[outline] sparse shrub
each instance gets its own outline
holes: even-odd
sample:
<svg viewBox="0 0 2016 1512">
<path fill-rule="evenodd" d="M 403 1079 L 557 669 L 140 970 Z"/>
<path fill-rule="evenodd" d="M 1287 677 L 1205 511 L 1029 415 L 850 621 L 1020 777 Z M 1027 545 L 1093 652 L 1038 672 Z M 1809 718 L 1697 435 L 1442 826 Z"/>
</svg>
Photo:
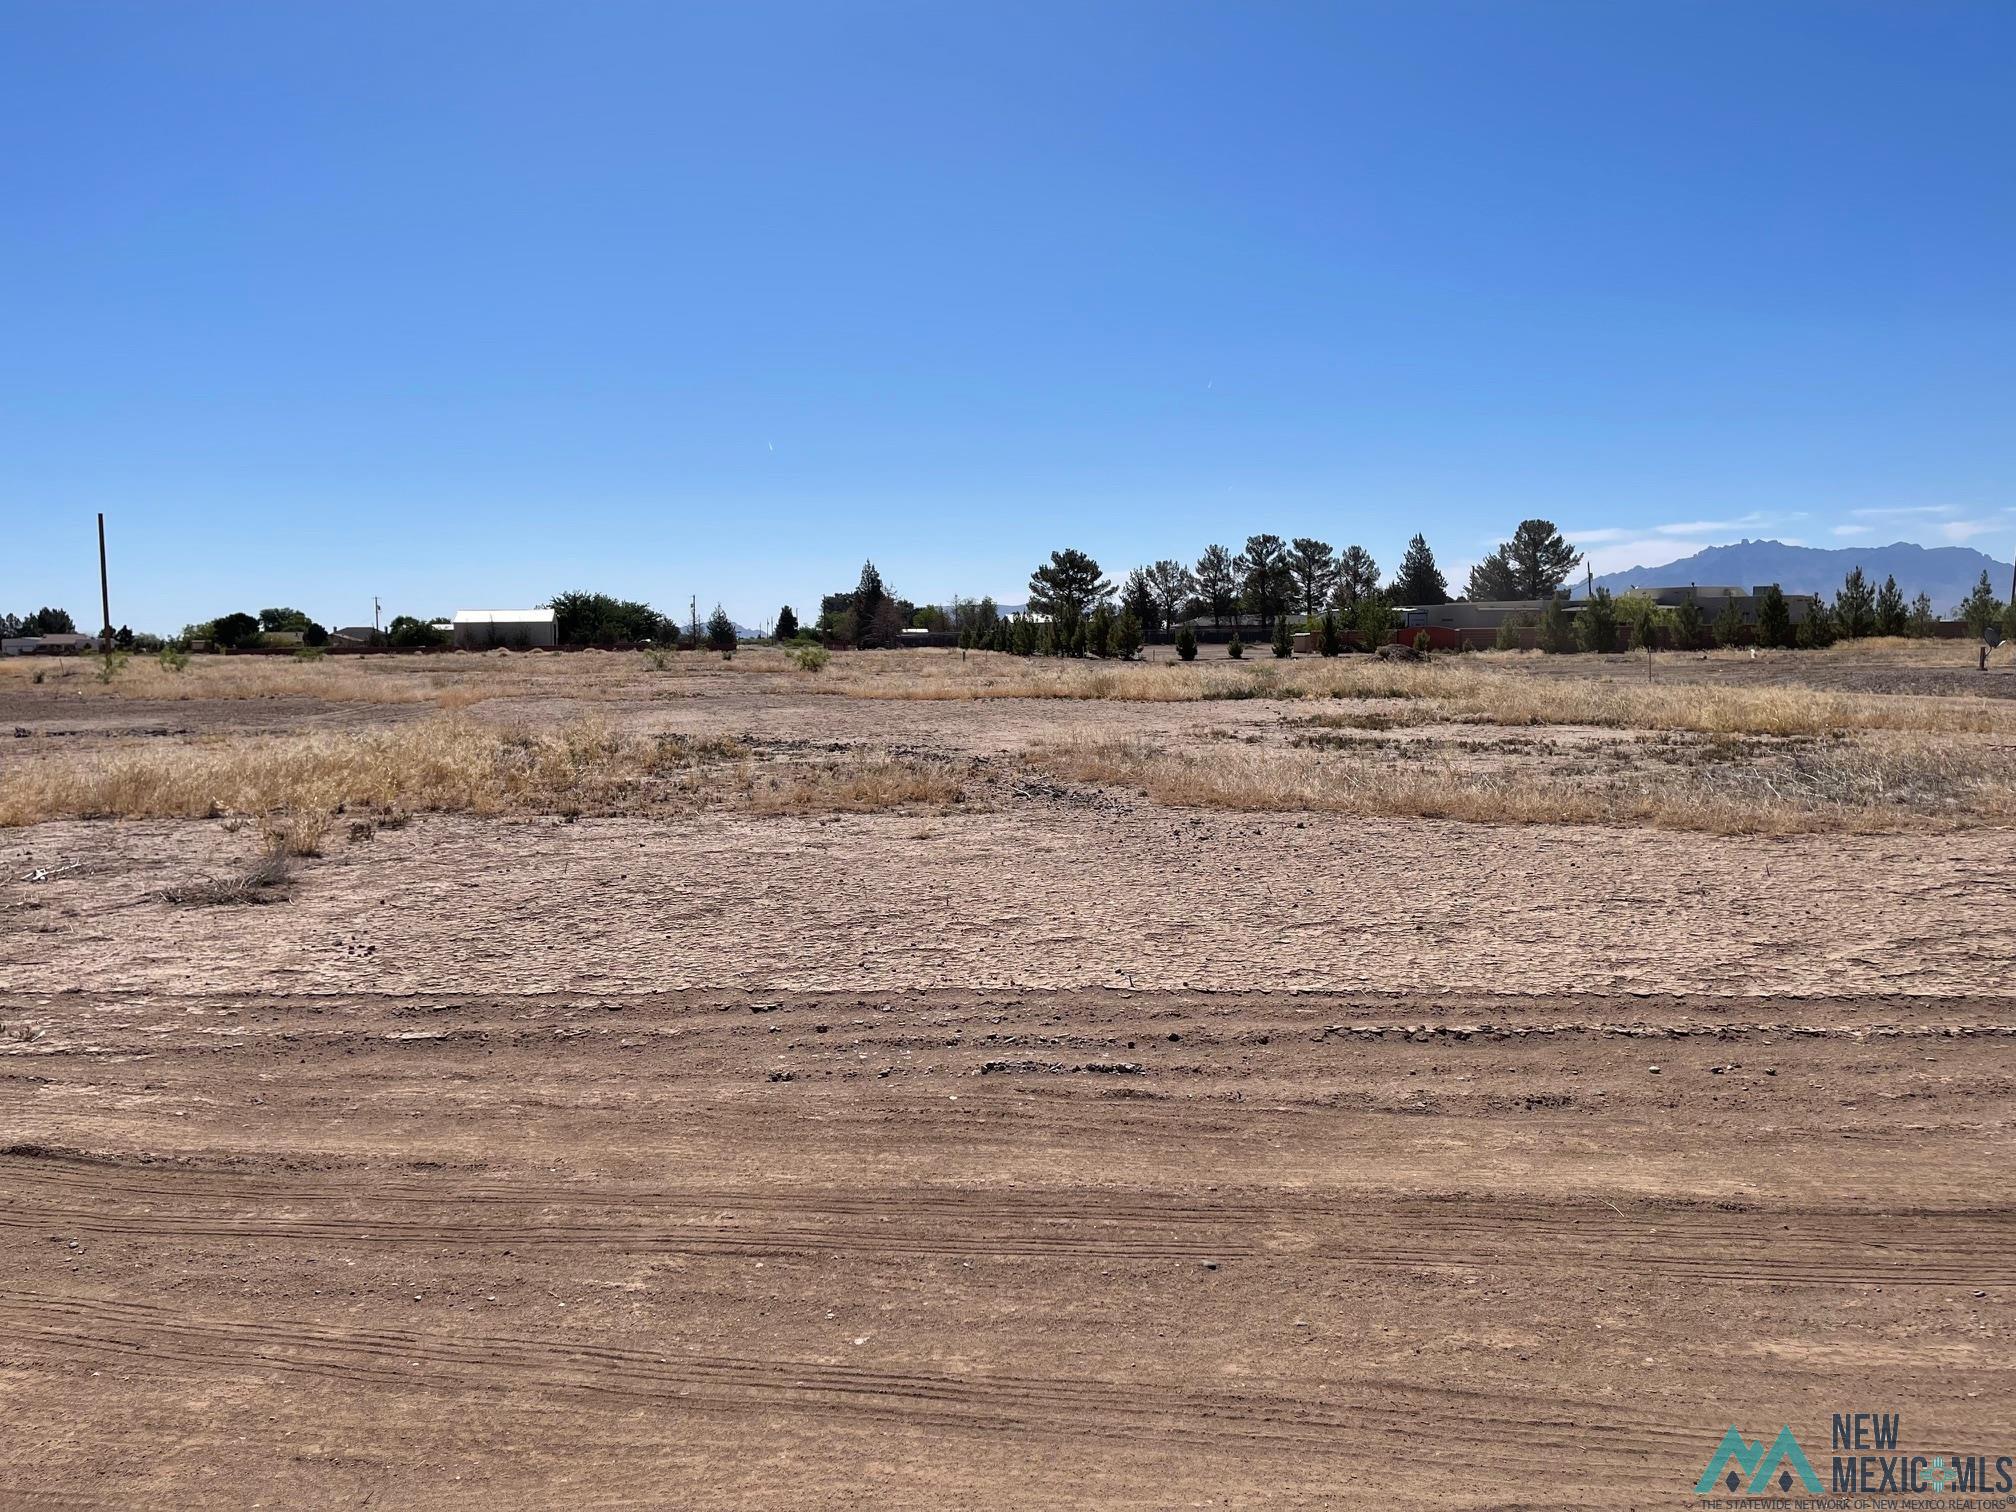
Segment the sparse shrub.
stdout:
<svg viewBox="0 0 2016 1512">
<path fill-rule="evenodd" d="M 1179 659 L 1185 662 L 1194 661 L 1197 655 L 1197 642 L 1195 632 L 1187 622 L 1178 629 L 1175 643 Z"/>
<path fill-rule="evenodd" d="M 321 845 L 334 823 L 334 814 L 321 810 L 304 810 L 290 814 L 270 816 L 261 822 L 261 833 L 269 849 L 276 849 L 287 857 L 315 857 L 321 855 Z"/>
<path fill-rule="evenodd" d="M 830 653 L 821 645 L 801 645 L 792 652 L 792 659 L 798 669 L 810 673 L 817 673 L 826 667 L 830 660 Z"/>
<path fill-rule="evenodd" d="M 1500 623 L 1494 637 L 1494 648 L 1501 651 L 1520 650 L 1523 643 L 1522 631 L 1527 623 L 1521 615 L 1507 615 Z"/>
<path fill-rule="evenodd" d="M 1227 656 L 1232 659 L 1243 659 L 1244 651 L 1243 641 L 1235 630 L 1227 644 Z"/>
<path fill-rule="evenodd" d="M 326 652 L 323 647 L 305 645 L 293 651 L 293 658 L 298 661 L 310 662 L 319 661 L 325 658 Z"/>
<path fill-rule="evenodd" d="M 224 878 L 208 878 L 189 884 L 164 889 L 160 897 L 172 904 L 190 906 L 221 906 L 262 904 L 280 901 L 282 890 L 292 877 L 292 861 L 285 848 L 269 841 L 260 858 L 236 876 Z"/>
<path fill-rule="evenodd" d="M 662 672 L 675 669 L 677 662 L 677 647 L 673 646 L 659 646 L 647 648 L 644 653 L 646 662 L 653 670 Z"/>
<path fill-rule="evenodd" d="M 127 653 L 115 650 L 106 650 L 97 657 L 98 666 L 95 678 L 102 684 L 111 684 L 124 669 L 130 659 Z"/>
</svg>

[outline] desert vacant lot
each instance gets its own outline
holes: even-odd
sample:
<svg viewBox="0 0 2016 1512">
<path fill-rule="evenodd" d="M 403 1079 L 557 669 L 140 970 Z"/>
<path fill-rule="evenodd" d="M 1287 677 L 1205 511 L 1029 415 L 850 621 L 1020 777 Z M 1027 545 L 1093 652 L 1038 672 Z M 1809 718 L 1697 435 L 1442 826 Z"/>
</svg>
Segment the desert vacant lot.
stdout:
<svg viewBox="0 0 2016 1512">
<path fill-rule="evenodd" d="M 2016 673 L 1975 671 L 1968 647 L 1868 643 L 1762 659 L 1470 657 L 1420 668 L 1341 660 L 1062 665 L 922 652 L 849 654 L 808 672 L 774 651 L 719 658 L 594 654 L 132 664 L 104 682 L 89 661 L 0 665 L 0 1501 L 34 1507 L 1679 1507 L 1725 1429 L 1796 1426 L 1824 1465 L 1828 1413 L 1893 1410 L 1926 1449 L 2015 1446 L 2016 1212 L 2007 1196 L 2016 1096 Z"/>
</svg>

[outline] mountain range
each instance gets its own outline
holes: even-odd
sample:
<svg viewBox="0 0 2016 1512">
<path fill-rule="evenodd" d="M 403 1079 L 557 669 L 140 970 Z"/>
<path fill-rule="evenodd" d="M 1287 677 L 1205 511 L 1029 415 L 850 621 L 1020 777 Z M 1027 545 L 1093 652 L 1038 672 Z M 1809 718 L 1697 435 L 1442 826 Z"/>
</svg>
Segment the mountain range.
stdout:
<svg viewBox="0 0 2016 1512">
<path fill-rule="evenodd" d="M 1907 601 L 1922 592 L 1930 597 L 1935 613 L 1946 614 L 1967 595 L 1985 569 L 1999 597 L 2011 586 L 2012 565 L 1964 546 L 1925 547 L 1910 542 L 1825 549 L 1768 540 L 1745 540 L 1733 544 L 1712 546 L 1665 565 L 1637 567 L 1595 576 L 1593 582 L 1618 594 L 1635 586 L 1649 588 L 1691 585 L 1756 587 L 1775 582 L 1787 593 L 1835 594 L 1849 570 L 1858 565 L 1874 587 L 1893 574 Z M 1590 586 L 1586 580 L 1574 585 L 1575 596 L 1582 597 Z"/>
</svg>

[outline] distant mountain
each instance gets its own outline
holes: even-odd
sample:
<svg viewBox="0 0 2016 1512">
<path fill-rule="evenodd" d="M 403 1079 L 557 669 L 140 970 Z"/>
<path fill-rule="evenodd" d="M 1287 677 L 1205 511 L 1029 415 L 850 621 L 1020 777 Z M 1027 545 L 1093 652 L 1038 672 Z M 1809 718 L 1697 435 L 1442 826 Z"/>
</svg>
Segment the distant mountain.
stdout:
<svg viewBox="0 0 2016 1512">
<path fill-rule="evenodd" d="M 1771 540 L 1746 541 L 1709 548 L 1661 566 L 1643 566 L 1596 576 L 1593 582 L 1618 594 L 1634 586 L 1649 588 L 1693 584 L 1750 588 L 1776 582 L 1785 592 L 1833 595 L 1850 569 L 1859 565 L 1872 584 L 1879 587 L 1887 575 L 1894 575 L 1907 600 L 1924 591 L 1938 614 L 1947 614 L 1974 586 L 1985 569 L 1999 596 L 2009 592 L 2012 567 L 1972 548 L 1955 546 L 1929 548 L 1908 542 L 1827 549 L 1799 546 Z M 1577 598 L 1587 591 L 1586 579 L 1573 585 Z"/>
</svg>

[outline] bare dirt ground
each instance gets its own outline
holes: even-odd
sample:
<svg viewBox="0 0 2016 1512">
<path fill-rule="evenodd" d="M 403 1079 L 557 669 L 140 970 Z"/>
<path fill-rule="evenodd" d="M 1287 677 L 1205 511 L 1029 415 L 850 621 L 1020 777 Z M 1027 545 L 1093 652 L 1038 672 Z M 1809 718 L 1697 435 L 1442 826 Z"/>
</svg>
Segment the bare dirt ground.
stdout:
<svg viewBox="0 0 2016 1512">
<path fill-rule="evenodd" d="M 1909 1449 L 2015 1453 L 2016 1212 L 2005 1193 L 2016 1114 L 2016 931 L 2008 828 L 1762 836 L 1224 811 L 1040 777 L 1016 753 L 1073 725 L 1171 744 L 1290 740 L 1306 703 L 910 702 L 804 693 L 734 672 L 663 685 L 615 663 L 569 688 L 529 675 L 467 714 L 502 724 L 596 715 L 622 730 L 734 733 L 805 756 L 832 745 L 912 752 L 970 775 L 957 805 L 867 813 L 432 814 L 325 847 L 268 906 L 177 907 L 162 892 L 242 863 L 254 841 L 239 819 L 59 820 L 0 833 L 0 1505 L 32 1507 L 1683 1507 L 1723 1430 L 1795 1428 L 1826 1479 L 1830 1413 L 1900 1411 Z M 433 718 L 433 702 L 306 697 L 164 700 L 7 688 L 0 773 L 45 756 Z"/>
</svg>

